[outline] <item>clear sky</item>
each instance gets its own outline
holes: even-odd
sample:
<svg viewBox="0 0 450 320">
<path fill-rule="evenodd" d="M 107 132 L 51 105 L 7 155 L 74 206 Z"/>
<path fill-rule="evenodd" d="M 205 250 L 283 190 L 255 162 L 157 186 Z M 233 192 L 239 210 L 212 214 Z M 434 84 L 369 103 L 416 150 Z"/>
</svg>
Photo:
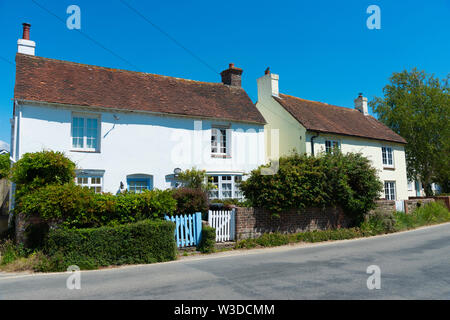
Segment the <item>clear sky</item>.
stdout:
<svg viewBox="0 0 450 320">
<path fill-rule="evenodd" d="M 9 143 L 15 71 L 14 61 L 17 48 L 17 40 L 22 34 L 22 22 L 31 23 L 31 40 L 36 41 L 36 55 L 51 58 L 109 67 L 133 70 L 210 82 L 220 82 L 220 73 L 231 62 L 244 69 L 243 86 L 252 99 L 256 102 L 256 79 L 264 74 L 267 67 L 280 76 L 280 92 L 304 98 L 353 108 L 353 100 L 360 91 L 370 99 L 381 95 L 391 73 L 416 67 L 442 78 L 450 72 L 450 0 L 405 0 L 287 1 L 245 1 L 241 0 L 213 1 L 148 1 L 126 0 L 130 5 L 199 58 L 203 63 L 178 46 L 118 0 L 101 1 L 73 0 L 34 0 L 61 18 L 62 22 L 35 4 L 33 0 L 0 0 L 0 139 Z M 81 8 L 81 31 L 113 52 L 114 55 L 91 42 L 78 32 L 66 27 L 67 7 L 74 4 Z M 369 30 L 366 25 L 368 6 L 375 4 L 381 8 L 381 29 Z M 118 56 L 130 62 L 122 61 Z"/>
</svg>

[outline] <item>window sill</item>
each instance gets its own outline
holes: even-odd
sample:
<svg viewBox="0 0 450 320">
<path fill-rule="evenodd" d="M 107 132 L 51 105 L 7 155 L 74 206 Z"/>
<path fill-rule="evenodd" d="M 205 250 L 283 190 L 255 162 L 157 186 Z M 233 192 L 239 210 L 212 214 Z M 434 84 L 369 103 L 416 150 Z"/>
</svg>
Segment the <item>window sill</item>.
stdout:
<svg viewBox="0 0 450 320">
<path fill-rule="evenodd" d="M 72 149 L 68 151 L 73 152 L 89 153 L 100 153 L 100 151 L 98 150 L 81 149 L 80 149 Z"/>
<path fill-rule="evenodd" d="M 226 155 L 212 154 L 211 157 L 214 158 L 230 159 L 231 159 L 231 156 Z"/>
<path fill-rule="evenodd" d="M 395 169 L 395 167 L 383 167 L 383 170 L 389 170 L 394 171 Z"/>
</svg>

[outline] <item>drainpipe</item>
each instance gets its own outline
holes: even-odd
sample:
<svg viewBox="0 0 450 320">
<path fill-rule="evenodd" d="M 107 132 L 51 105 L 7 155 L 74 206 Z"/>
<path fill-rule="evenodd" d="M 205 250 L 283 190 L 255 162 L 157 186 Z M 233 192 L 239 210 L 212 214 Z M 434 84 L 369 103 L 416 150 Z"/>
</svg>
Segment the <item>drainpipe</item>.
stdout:
<svg viewBox="0 0 450 320">
<path fill-rule="evenodd" d="M 315 135 L 310 138 L 311 146 L 311 151 L 313 157 L 314 155 L 314 138 L 318 137 L 319 135 L 319 133 L 315 133 L 317 134 Z"/>
<path fill-rule="evenodd" d="M 14 100 L 14 114 L 13 112 L 14 124 L 13 137 L 11 138 L 10 153 L 11 167 L 17 160 L 17 147 L 18 143 L 17 139 L 18 133 L 19 110 L 20 106 L 17 100 Z M 11 182 L 9 193 L 9 210 L 8 227 L 10 227 L 12 223 L 12 210 L 14 209 L 15 199 L 14 195 L 15 191 L 15 184 Z"/>
</svg>

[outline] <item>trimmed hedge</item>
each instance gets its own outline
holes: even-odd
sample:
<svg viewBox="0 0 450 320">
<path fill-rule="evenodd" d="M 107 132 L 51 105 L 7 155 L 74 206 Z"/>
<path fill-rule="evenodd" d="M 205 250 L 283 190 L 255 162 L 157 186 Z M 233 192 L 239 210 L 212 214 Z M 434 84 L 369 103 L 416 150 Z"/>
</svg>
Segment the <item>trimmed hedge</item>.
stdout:
<svg viewBox="0 0 450 320">
<path fill-rule="evenodd" d="M 109 227 L 78 229 L 62 229 L 50 230 L 44 250 L 45 254 L 50 257 L 48 265 L 42 271 L 65 271 L 69 265 L 76 265 L 82 269 L 95 269 L 101 266 L 163 262 L 176 259 L 176 245 L 174 237 L 175 226 L 172 222 L 144 220 L 136 223 Z"/>
<path fill-rule="evenodd" d="M 46 221 L 58 221 L 61 226 L 68 228 L 76 228 L 97 227 L 109 225 L 115 225 L 134 222 L 147 219 L 163 218 L 165 214 L 172 215 L 176 209 L 177 203 L 173 197 L 171 190 L 157 190 L 145 191 L 139 194 L 127 192 L 116 195 L 106 193 L 102 194 L 96 194 L 90 189 L 75 185 L 71 182 L 63 185 L 50 185 L 40 188 L 21 197 L 16 206 L 16 210 L 28 216 L 37 216 Z"/>
<path fill-rule="evenodd" d="M 197 248 L 201 253 L 211 253 L 215 252 L 215 246 L 216 240 L 215 242 L 216 236 L 216 229 L 212 227 L 208 226 L 203 226 L 202 230 L 202 234 L 201 241 Z"/>
</svg>

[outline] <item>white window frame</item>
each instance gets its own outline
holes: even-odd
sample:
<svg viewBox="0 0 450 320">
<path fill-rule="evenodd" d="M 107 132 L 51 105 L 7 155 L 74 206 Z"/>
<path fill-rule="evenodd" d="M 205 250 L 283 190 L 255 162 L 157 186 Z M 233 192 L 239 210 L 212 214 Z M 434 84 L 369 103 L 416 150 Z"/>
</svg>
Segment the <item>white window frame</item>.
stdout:
<svg viewBox="0 0 450 320">
<path fill-rule="evenodd" d="M 217 183 L 211 182 L 216 185 L 217 188 L 210 191 L 209 196 L 210 199 L 221 199 L 219 200 L 228 199 L 243 199 L 243 195 L 242 192 L 237 185 L 239 183 L 242 181 L 242 175 L 238 174 L 209 174 L 208 179 L 216 177 L 217 179 Z M 231 190 L 224 190 L 222 185 L 227 183 L 231 183 Z M 231 192 L 231 197 L 224 197 L 223 194 L 225 192 Z M 228 180 L 223 179 L 225 177 L 232 177 Z M 239 195 L 236 194 L 239 193 Z"/>
<path fill-rule="evenodd" d="M 70 133 L 71 139 L 70 144 L 71 142 L 71 151 L 95 152 L 100 152 L 101 130 L 101 114 L 73 113 L 71 120 L 71 129 Z M 87 145 L 87 119 L 97 119 L 97 133 L 96 142 L 97 140 L 96 148 L 88 148 Z M 83 118 L 83 147 L 75 147 L 73 141 L 74 137 L 73 132 L 74 118 Z"/>
<path fill-rule="evenodd" d="M 381 147 L 382 155 L 382 164 L 384 168 L 394 168 L 395 166 L 394 155 L 394 151 L 392 147 L 388 146 L 383 146 Z M 390 151 L 392 163 L 390 165 L 389 162 L 389 151 Z M 386 158 L 386 162 L 385 164 L 385 160 Z"/>
<path fill-rule="evenodd" d="M 230 126 L 226 126 L 214 125 L 211 128 L 211 149 L 210 147 L 212 157 L 219 157 L 226 158 L 230 157 L 231 153 L 230 154 L 231 140 L 231 130 Z M 213 136 L 216 136 L 216 144 L 214 147 L 213 144 Z M 224 137 L 225 147 L 222 146 L 222 142 L 221 138 Z M 220 135 L 214 135 L 214 131 L 218 130 L 219 134 Z M 225 148 L 225 152 L 222 152 L 221 148 Z M 216 148 L 216 151 L 213 151 L 213 148 Z"/>
<path fill-rule="evenodd" d="M 340 141 L 336 140 L 327 140 L 329 139 L 325 140 L 325 152 L 328 153 L 332 153 L 336 145 L 339 150 L 341 149 L 341 145 Z M 330 145 L 328 148 L 327 143 L 327 141 Z"/>
<path fill-rule="evenodd" d="M 396 182 L 394 181 L 384 181 L 384 189 L 385 199 L 388 200 L 396 200 Z"/>
<path fill-rule="evenodd" d="M 104 170 L 81 170 L 76 173 L 75 182 L 76 185 L 81 185 L 79 186 L 90 188 L 88 189 L 93 189 L 95 193 L 102 193 L 103 191 Z M 100 179 L 100 183 L 93 182 L 92 180 L 93 178 Z M 80 183 L 79 179 L 87 179 L 86 182 L 82 181 Z M 100 191 L 96 191 L 98 190 L 95 188 L 100 188 Z"/>
<path fill-rule="evenodd" d="M 414 189 L 414 183 L 415 182 L 411 181 L 406 182 L 408 183 L 408 191 L 413 191 Z"/>
</svg>

